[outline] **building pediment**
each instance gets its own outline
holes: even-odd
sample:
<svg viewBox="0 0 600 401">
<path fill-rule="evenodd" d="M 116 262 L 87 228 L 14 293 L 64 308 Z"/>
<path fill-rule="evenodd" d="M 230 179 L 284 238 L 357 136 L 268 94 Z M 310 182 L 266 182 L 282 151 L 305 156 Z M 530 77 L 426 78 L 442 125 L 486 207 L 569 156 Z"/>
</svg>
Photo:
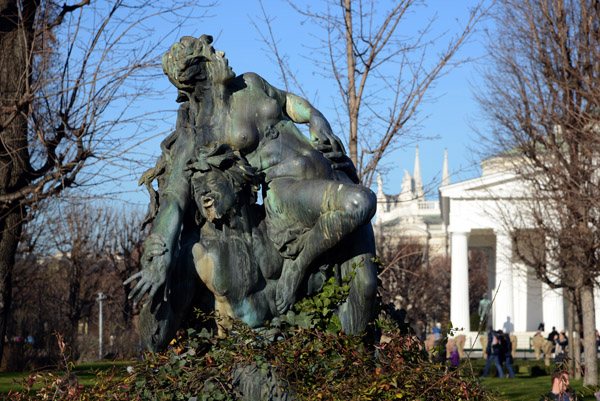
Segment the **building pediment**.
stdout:
<svg viewBox="0 0 600 401">
<path fill-rule="evenodd" d="M 521 198 L 525 196 L 525 191 L 526 185 L 521 176 L 512 171 L 505 171 L 487 175 L 441 187 L 439 188 L 441 198 L 462 199 L 506 199 Z"/>
</svg>

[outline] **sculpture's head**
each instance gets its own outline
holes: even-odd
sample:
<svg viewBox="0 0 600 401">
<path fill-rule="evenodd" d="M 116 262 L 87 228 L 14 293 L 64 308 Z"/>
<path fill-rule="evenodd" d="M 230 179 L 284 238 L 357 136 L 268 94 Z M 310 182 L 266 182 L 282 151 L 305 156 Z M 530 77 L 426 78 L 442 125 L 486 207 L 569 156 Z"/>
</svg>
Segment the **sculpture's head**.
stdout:
<svg viewBox="0 0 600 401">
<path fill-rule="evenodd" d="M 248 164 L 241 156 L 226 145 L 217 145 L 207 150 L 203 151 L 193 160 L 188 163 L 187 169 L 193 172 L 192 179 L 193 195 L 201 216 L 208 221 L 220 220 L 232 214 L 243 197 L 243 202 L 254 203 L 257 191 L 255 169 Z"/>
<path fill-rule="evenodd" d="M 193 91 L 195 87 L 199 85 L 206 89 L 216 84 L 222 84 L 227 82 L 234 78 L 235 74 L 229 66 L 224 52 L 215 50 L 211 44 L 213 40 L 212 36 L 207 35 L 203 35 L 199 38 L 185 36 L 178 42 L 172 45 L 169 51 L 162 58 L 162 65 L 164 73 L 168 76 L 170 82 L 180 90 L 188 93 Z"/>
<path fill-rule="evenodd" d="M 216 220 L 220 220 L 233 211 L 238 199 L 237 194 L 225 172 L 216 169 L 194 176 L 195 186 L 194 194 L 200 215 L 208 221 L 212 222 Z"/>
</svg>

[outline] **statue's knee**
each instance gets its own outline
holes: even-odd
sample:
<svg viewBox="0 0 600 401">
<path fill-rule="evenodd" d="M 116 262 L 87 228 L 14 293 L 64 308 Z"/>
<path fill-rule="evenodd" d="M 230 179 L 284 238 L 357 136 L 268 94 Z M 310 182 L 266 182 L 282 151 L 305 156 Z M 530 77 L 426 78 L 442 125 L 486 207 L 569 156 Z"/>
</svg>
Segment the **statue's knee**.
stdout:
<svg viewBox="0 0 600 401">
<path fill-rule="evenodd" d="M 364 224 L 370 220 L 375 214 L 377 204 L 376 203 L 377 199 L 375 194 L 368 188 L 359 186 L 355 186 L 350 190 L 345 193 L 343 204 L 343 208 L 346 213 L 357 219 L 357 223 L 360 225 Z"/>
</svg>

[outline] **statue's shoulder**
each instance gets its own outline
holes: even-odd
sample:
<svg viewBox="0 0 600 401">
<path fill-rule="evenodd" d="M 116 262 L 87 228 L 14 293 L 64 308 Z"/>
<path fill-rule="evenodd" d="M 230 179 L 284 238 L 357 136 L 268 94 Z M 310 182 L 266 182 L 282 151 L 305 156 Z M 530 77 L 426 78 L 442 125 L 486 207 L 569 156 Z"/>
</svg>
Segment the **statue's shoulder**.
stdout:
<svg viewBox="0 0 600 401">
<path fill-rule="evenodd" d="M 236 80 L 239 79 L 241 80 L 233 84 L 237 85 L 239 89 L 253 88 L 253 90 L 265 93 L 270 97 L 275 98 L 282 102 L 284 101 L 285 92 L 280 90 L 268 83 L 264 78 L 259 75 L 255 73 L 249 72 L 251 73 L 245 73 L 237 77 Z"/>
<path fill-rule="evenodd" d="M 248 72 L 240 75 L 238 78 L 242 78 L 245 82 L 254 83 L 262 83 L 266 81 L 261 77 L 261 76 L 256 73 L 252 72 Z"/>
<path fill-rule="evenodd" d="M 253 86 L 258 86 L 264 89 L 268 84 L 266 80 L 257 74 L 252 72 L 241 74 L 241 75 L 235 78 L 234 84 L 246 86 L 246 87 Z"/>
</svg>

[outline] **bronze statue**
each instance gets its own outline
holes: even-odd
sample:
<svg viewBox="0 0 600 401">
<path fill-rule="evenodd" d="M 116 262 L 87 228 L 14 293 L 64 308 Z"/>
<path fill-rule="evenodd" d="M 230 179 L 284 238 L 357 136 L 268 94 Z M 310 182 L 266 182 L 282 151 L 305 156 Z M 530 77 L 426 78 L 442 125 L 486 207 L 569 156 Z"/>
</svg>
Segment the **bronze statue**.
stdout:
<svg viewBox="0 0 600 401">
<path fill-rule="evenodd" d="M 482 294 L 482 297 L 480 301 L 478 309 L 478 313 L 480 321 L 480 325 L 483 324 L 483 323 L 488 316 L 490 308 L 491 302 L 488 298 L 488 296 L 487 292 Z"/>
<path fill-rule="evenodd" d="M 223 317 L 239 318 L 254 327 L 287 311 L 298 298 L 318 290 L 325 276 L 334 275 L 340 279 L 358 265 L 348 299 L 337 311 L 346 332 L 357 333 L 365 329 L 372 316 L 376 289 L 376 269 L 373 262 L 374 242 L 370 221 L 376 209 L 376 198 L 372 191 L 358 184 L 354 167 L 322 114 L 302 98 L 273 87 L 257 74 L 247 73 L 236 77 L 222 52 L 214 50 L 210 35 L 199 38 L 183 37 L 163 58 L 163 70 L 178 90 L 177 102 L 181 102 L 176 129 L 161 145 L 163 152 L 156 165 L 141 177 L 152 197 L 147 223 L 153 222 L 152 232 L 146 242 L 142 259 L 143 269 L 126 281 L 139 280 L 130 293 L 136 303 L 149 293 L 139 321 L 145 345 L 156 350 L 166 345 L 194 302 L 207 310 L 217 309 Z M 299 131 L 294 123 L 309 123 L 310 140 Z M 256 204 L 256 194 L 260 189 L 264 204 Z M 151 187 L 154 180 L 158 181 L 158 193 Z"/>
</svg>

